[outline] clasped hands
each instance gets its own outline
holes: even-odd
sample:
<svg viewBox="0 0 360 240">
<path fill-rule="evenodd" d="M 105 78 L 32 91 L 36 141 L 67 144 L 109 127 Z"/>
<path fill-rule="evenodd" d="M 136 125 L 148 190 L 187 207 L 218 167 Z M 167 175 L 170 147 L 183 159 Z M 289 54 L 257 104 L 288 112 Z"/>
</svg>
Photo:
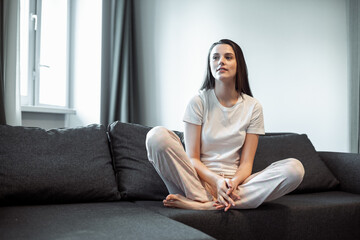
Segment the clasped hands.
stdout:
<svg viewBox="0 0 360 240">
<path fill-rule="evenodd" d="M 232 179 L 224 178 L 219 178 L 216 182 L 217 201 L 213 205 L 217 210 L 224 209 L 226 212 L 231 206 L 235 206 L 235 202 L 236 200 L 240 200 L 240 196 L 235 193 L 234 190 L 236 190 L 238 186 L 234 183 Z"/>
</svg>

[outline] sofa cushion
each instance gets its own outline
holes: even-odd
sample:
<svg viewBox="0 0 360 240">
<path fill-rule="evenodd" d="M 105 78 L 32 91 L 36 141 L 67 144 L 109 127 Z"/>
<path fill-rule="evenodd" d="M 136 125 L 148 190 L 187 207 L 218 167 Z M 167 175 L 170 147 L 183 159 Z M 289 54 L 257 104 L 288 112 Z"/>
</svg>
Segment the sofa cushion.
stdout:
<svg viewBox="0 0 360 240">
<path fill-rule="evenodd" d="M 185 239 L 214 239 L 204 233 L 178 222 L 138 206 L 132 202 L 83 203 L 54 205 L 0 207 L 0 239 L 7 240 L 23 239 L 44 240 L 55 239 L 82 240 L 91 240 L 138 239 L 176 239 L 180 240 Z"/>
<path fill-rule="evenodd" d="M 147 152 L 145 144 L 146 135 L 151 128 L 141 125 L 118 122 L 114 122 L 109 127 L 109 133 L 113 157 L 114 161 L 117 180 L 122 199 L 127 200 L 134 199 L 161 200 L 165 198 L 168 193 L 167 188 L 153 166 L 149 161 L 147 157 Z"/>
<path fill-rule="evenodd" d="M 258 147 L 254 161 L 253 172 L 260 171 L 276 161 L 288 158 L 295 158 L 301 161 L 305 170 L 305 175 L 303 181 L 300 185 L 294 192 L 306 192 L 323 191 L 335 188 L 339 182 L 321 159 L 310 141 L 306 134 L 286 134 L 284 135 L 280 135 L 260 136 Z"/>
<path fill-rule="evenodd" d="M 231 209 L 227 212 L 221 211 L 210 211 L 167 208 L 159 201 L 136 201 L 135 203 L 138 205 L 195 228 L 217 239 L 287 239 L 295 240 L 332 239 L 360 239 L 360 230 L 359 226 L 360 214 L 360 195 L 335 191 L 325 192 L 287 195 L 273 201 L 265 203 L 256 209 L 246 210 L 241 210 Z"/>
<path fill-rule="evenodd" d="M 19 127 L 6 126 L 2 125 L 0 129 L 0 204 L 27 204 L 102 201 L 111 201 L 119 198 L 105 127 L 98 125 L 68 129 L 53 129 L 47 131 L 41 128 Z"/>
<path fill-rule="evenodd" d="M 329 152 L 319 152 L 319 155 L 340 182 L 339 189 L 343 191 L 355 193 L 360 194 L 360 154 L 356 153 L 351 153 Z"/>
</svg>

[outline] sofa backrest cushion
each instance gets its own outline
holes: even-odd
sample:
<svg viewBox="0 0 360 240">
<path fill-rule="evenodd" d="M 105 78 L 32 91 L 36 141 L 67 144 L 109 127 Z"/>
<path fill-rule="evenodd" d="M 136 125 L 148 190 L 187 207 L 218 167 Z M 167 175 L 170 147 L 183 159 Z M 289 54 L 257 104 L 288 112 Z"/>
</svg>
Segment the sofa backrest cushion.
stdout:
<svg viewBox="0 0 360 240">
<path fill-rule="evenodd" d="M 113 166 L 105 127 L 101 125 L 93 125 L 78 128 L 45 130 L 40 128 L 16 127 L 1 125 L 0 130 L 0 205 L 17 204 L 33 204 L 101 201 L 112 201 L 119 198 Z"/>
<path fill-rule="evenodd" d="M 163 200 L 168 194 L 167 188 L 153 166 L 149 161 L 147 157 L 147 152 L 145 142 L 148 131 L 152 128 L 140 125 L 118 122 L 114 122 L 108 128 L 109 133 L 117 180 L 122 200 Z"/>
<path fill-rule="evenodd" d="M 306 192 L 310 192 L 331 190 L 337 186 L 339 182 L 321 159 L 311 142 L 305 134 L 268 134 L 270 135 L 260 136 L 253 167 L 253 172 L 257 172 L 265 168 L 276 161 L 288 158 L 295 158 L 301 161 L 305 169 L 305 173 L 303 181 L 300 185 L 293 193 Z"/>
</svg>

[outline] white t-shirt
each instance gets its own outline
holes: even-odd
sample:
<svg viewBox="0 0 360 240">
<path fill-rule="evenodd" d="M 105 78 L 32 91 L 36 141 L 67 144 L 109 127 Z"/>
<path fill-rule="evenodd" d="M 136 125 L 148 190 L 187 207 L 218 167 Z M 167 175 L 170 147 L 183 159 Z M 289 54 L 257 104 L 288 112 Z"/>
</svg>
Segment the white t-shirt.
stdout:
<svg viewBox="0 0 360 240">
<path fill-rule="evenodd" d="M 245 140 L 246 133 L 259 134 L 264 134 L 264 124 L 262 107 L 256 99 L 246 94 L 239 96 L 237 103 L 231 107 L 224 107 L 218 100 L 213 89 L 209 90 L 201 90 L 198 95 L 194 96 L 190 101 L 186 109 L 183 121 L 198 125 L 202 125 L 201 140 L 201 152 L 200 159 L 209 169 L 218 174 L 227 177 L 233 177 L 239 165 L 240 159 L 240 152 Z"/>
</svg>

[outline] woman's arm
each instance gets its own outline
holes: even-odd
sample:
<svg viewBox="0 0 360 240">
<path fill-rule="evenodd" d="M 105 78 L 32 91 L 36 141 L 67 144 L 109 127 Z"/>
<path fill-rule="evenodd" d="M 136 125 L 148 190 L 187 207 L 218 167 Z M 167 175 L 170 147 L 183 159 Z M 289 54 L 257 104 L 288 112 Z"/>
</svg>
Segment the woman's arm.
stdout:
<svg viewBox="0 0 360 240">
<path fill-rule="evenodd" d="M 217 193 L 217 200 L 226 206 L 230 204 L 234 205 L 235 204 L 229 195 L 226 194 L 228 187 L 226 182 L 224 178 L 218 175 L 207 168 L 200 160 L 201 138 L 201 130 L 202 126 L 189 123 L 185 122 L 185 143 L 186 151 L 192 163 L 200 178 L 206 182 L 212 187 L 213 191 Z"/>
<path fill-rule="evenodd" d="M 240 160 L 240 164 L 236 172 L 234 177 L 231 179 L 230 183 L 231 187 L 227 193 L 228 194 L 229 194 L 235 189 L 237 189 L 237 186 L 242 184 L 245 180 L 247 178 L 251 175 L 253 165 L 255 154 L 257 149 L 259 136 L 256 134 L 246 134 L 244 145 L 243 144 Z"/>
</svg>

